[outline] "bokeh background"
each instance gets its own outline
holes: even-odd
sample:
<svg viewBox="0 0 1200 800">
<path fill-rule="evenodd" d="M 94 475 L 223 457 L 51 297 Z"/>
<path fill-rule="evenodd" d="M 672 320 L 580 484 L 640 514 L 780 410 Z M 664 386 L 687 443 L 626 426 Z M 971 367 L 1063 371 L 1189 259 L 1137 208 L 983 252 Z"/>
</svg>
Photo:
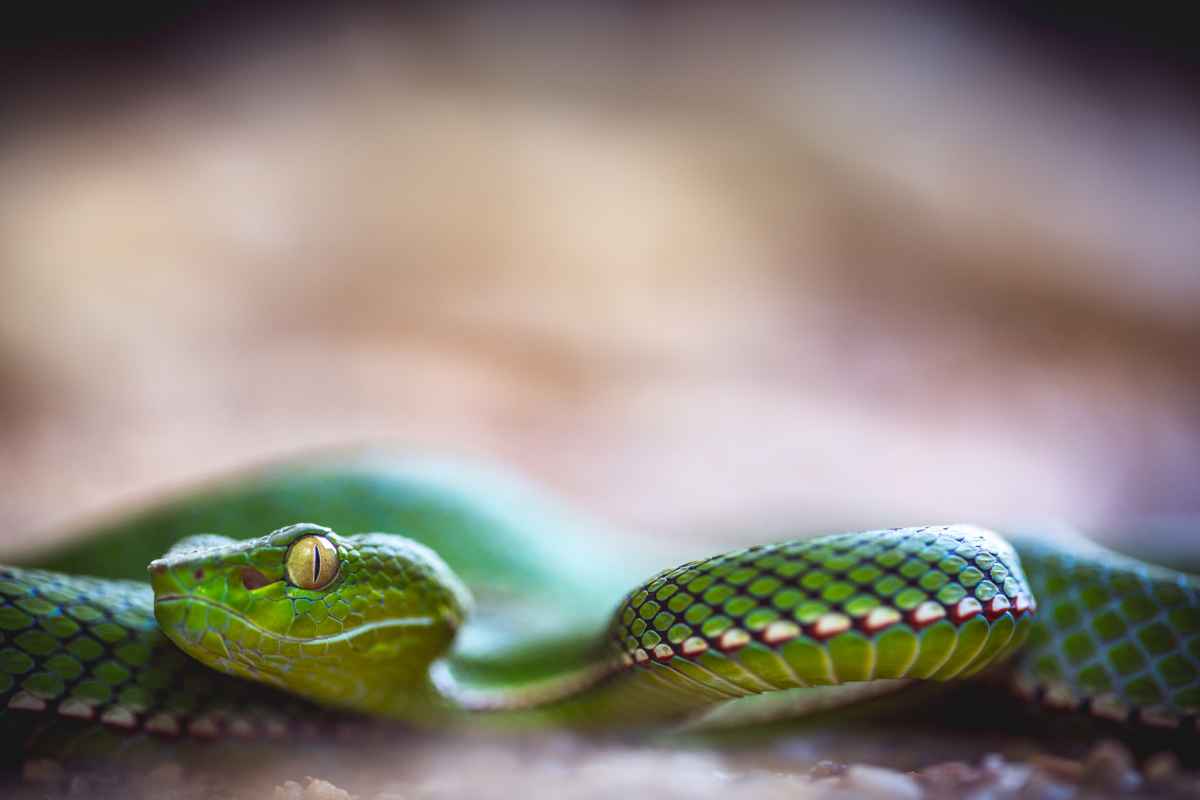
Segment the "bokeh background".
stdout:
<svg viewBox="0 0 1200 800">
<path fill-rule="evenodd" d="M 0 153 L 0 505 L 5 551 L 65 535 L 90 517 L 250 463 L 358 444 L 494 461 L 520 471 L 616 526 L 718 545 L 808 531 L 970 519 L 1000 525 L 1055 517 L 1103 531 L 1200 511 L 1200 114 L 1196 59 L 1180 18 L 1148 8 L 1085 12 L 1019 3 L 1003 11 L 977 6 L 822 6 L 478 4 L 384 12 L 359 6 L 178 7 L 148 11 L 55 13 L 8 33 Z"/>
</svg>

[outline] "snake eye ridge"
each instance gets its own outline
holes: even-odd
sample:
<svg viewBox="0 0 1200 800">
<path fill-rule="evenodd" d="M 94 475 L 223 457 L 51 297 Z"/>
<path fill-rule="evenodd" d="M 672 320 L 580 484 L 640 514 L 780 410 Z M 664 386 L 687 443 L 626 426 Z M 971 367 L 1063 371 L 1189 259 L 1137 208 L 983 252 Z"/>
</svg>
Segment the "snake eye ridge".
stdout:
<svg viewBox="0 0 1200 800">
<path fill-rule="evenodd" d="M 297 587 L 310 590 L 319 590 L 329 585 L 337 575 L 339 567 L 339 561 L 336 548 L 327 538 L 317 535 L 307 535 L 295 541 L 289 549 L 286 556 L 286 568 L 288 580 Z"/>
</svg>

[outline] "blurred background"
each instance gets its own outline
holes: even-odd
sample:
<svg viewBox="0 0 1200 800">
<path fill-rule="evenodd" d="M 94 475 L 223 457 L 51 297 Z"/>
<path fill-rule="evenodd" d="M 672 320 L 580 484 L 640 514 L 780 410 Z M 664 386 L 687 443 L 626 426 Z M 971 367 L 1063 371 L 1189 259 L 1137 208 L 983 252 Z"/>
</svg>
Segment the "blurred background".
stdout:
<svg viewBox="0 0 1200 800">
<path fill-rule="evenodd" d="M 696 552 L 813 531 L 970 520 L 1001 526 L 1055 517 L 1100 530 L 1131 529 L 1200 512 L 1200 103 L 1200 61 L 1184 13 L 1133 3 L 1110 9 L 1018 4 L 815 5 L 657 4 L 433 4 L 388 10 L 347 4 L 167 4 L 154 10 L 32 8 L 35 17 L 6 24 L 0 98 L 0 454 L 0 543 L 7 552 L 66 534 L 93 516 L 263 460 L 362 445 L 496 462 L 518 470 L 621 529 L 659 531 Z M 883 736 L 780 744 L 783 761 L 866 757 L 911 768 L 961 752 L 977 760 L 986 745 L 945 736 L 902 747 Z M 612 776 L 713 775 L 725 763 L 587 751 L 580 775 L 610 797 Z M 526 772 L 530 751 L 473 751 L 471 780 L 557 782 L 556 773 Z M 437 786 L 463 779 L 460 760 L 420 741 L 411 745 Z"/>
<path fill-rule="evenodd" d="M 969 519 L 997 523 L 1056 515 L 1088 526 L 1198 510 L 1200 466 L 1200 166 L 1197 58 L 1169 11 L 963 6 L 774 7 L 487 4 L 383 11 L 361 6 L 180 6 L 150 11 L 47 13 L 8 31 L 0 160 L 0 476 L 7 537 L 50 536 L 91 515 L 252 462 L 358 443 L 492 460 L 515 467 L 613 523 L 691 537 L 760 539 L 765 533 Z"/>
</svg>

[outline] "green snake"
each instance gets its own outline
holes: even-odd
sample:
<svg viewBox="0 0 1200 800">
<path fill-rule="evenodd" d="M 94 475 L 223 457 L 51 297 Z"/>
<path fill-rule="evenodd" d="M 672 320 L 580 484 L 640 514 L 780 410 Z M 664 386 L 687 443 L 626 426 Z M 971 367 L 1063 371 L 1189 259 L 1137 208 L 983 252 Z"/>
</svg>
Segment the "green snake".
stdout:
<svg viewBox="0 0 1200 800">
<path fill-rule="evenodd" d="M 1023 696 L 1113 719 L 1194 731 L 1200 706 L 1200 581 L 1191 575 L 1137 561 L 1080 539 L 1007 538 L 975 526 L 945 525 L 839 534 L 744 548 L 657 571 L 654 539 L 616 539 L 519 482 L 445 463 L 366 458 L 264 468 L 96 526 L 86 537 L 0 568 L 0 728 L 6 755 L 124 737 L 170 739 L 289 738 L 332 718 L 386 717 L 421 726 L 640 728 L 701 720 L 718 710 L 766 700 L 788 715 L 892 691 L 916 681 L 945 681 L 1002 673 Z"/>
</svg>

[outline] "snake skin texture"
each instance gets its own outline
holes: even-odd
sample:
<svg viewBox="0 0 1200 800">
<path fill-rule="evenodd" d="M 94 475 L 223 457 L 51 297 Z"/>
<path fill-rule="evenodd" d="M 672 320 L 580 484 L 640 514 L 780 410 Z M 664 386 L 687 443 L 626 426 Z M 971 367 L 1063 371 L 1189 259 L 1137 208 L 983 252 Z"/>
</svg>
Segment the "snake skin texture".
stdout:
<svg viewBox="0 0 1200 800">
<path fill-rule="evenodd" d="M 981 530 L 960 526 L 876 531 L 749 548 L 671 569 L 632 593 L 618 613 L 612 636 L 627 669 L 659 668 L 676 679 L 736 696 L 783 688 L 829 685 L 888 678 L 947 680 L 976 672 L 1016 650 L 1027 635 L 1035 607 L 1012 549 L 1000 538 Z"/>
<path fill-rule="evenodd" d="M 666 721 L 693 722 L 743 701 L 795 713 L 895 691 L 911 680 L 946 681 L 988 673 L 1011 676 L 1018 691 L 1047 704 L 1129 722 L 1195 730 L 1200 708 L 1200 579 L 1113 553 L 1081 539 L 1013 540 L 974 526 L 958 525 L 868 531 L 751 547 L 650 574 L 641 553 L 626 552 L 536 493 L 500 480 L 471 478 L 444 465 L 395 465 L 373 459 L 342 464 L 274 468 L 160 504 L 22 567 L 0 567 L 0 726 L 3 755 L 70 749 L 65 737 L 116 736 L 157 740 L 290 737 L 331 722 L 376 715 L 422 725 L 644 727 Z M 286 564 L 298 541 L 314 539 L 339 562 L 295 579 Z M 151 586 L 121 577 L 136 575 L 150 560 Z M 188 537 L 198 531 L 219 530 L 236 536 Z M 345 534 L 374 528 L 390 534 Z"/>
<path fill-rule="evenodd" d="M 21 736 L 36 739 L 42 722 L 58 722 L 58 718 L 86 723 L 96 722 L 115 732 L 148 733 L 167 737 L 282 736 L 299 724 L 321 717 L 312 706 L 300 699 L 218 673 L 187 657 L 164 637 L 153 616 L 153 594 L 145 584 L 68 576 L 36 570 L 0 568 L 0 710 L 6 734 L 21 727 Z"/>
<path fill-rule="evenodd" d="M 1032 587 L 1038 596 L 1046 598 L 1044 609 L 1033 629 L 1017 675 L 1017 686 L 1023 693 L 1058 708 L 1087 711 L 1102 717 L 1157 726 L 1195 729 L 1200 709 L 1200 582 L 1194 576 L 1157 567 L 1113 553 L 1080 539 L 1067 549 L 1031 540 L 1020 544 Z"/>
</svg>

